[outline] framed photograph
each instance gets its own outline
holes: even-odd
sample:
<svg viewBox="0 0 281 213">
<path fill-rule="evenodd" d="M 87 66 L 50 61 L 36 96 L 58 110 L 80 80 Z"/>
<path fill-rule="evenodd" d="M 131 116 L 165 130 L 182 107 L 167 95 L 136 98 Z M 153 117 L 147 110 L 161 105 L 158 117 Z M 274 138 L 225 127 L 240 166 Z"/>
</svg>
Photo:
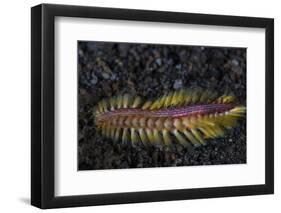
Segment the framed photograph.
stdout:
<svg viewBox="0 0 281 213">
<path fill-rule="evenodd" d="M 144 202 L 268 194 L 273 194 L 274 187 L 274 20 L 269 18 L 260 18 L 139 10 L 42 4 L 31 8 L 32 78 L 31 203 L 40 208 L 51 208 Z"/>
</svg>

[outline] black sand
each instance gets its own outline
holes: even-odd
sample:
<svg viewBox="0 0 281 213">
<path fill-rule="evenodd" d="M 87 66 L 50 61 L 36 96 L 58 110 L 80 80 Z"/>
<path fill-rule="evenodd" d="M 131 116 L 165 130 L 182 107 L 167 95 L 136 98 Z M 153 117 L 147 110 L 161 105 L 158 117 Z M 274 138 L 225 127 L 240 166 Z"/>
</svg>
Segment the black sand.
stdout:
<svg viewBox="0 0 281 213">
<path fill-rule="evenodd" d="M 141 145 L 134 147 L 130 144 L 122 145 L 101 137 L 100 133 L 96 132 L 92 110 L 99 100 L 125 92 L 145 98 L 158 97 L 166 92 L 185 87 L 200 88 L 213 90 L 223 93 L 230 90 L 242 105 L 246 105 L 246 48 L 222 48 L 179 46 L 108 43 L 96 42 L 78 42 L 79 103 L 78 158 L 79 163 L 78 170 L 107 169 L 134 168 L 176 166 L 203 165 L 234 164 L 246 163 L 246 119 L 241 119 L 238 126 L 228 131 L 224 138 L 209 139 L 206 146 L 188 149 L 176 144 L 170 148 L 165 146 L 145 148 Z"/>
</svg>

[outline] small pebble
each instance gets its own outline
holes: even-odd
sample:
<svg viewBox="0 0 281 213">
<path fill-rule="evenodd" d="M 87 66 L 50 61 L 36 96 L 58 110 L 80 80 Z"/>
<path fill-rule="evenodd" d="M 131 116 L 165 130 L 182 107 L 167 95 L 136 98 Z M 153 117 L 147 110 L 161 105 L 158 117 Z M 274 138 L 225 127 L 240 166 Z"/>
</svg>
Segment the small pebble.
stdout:
<svg viewBox="0 0 281 213">
<path fill-rule="evenodd" d="M 179 89 L 182 88 L 182 84 L 183 84 L 181 79 L 177 79 L 177 81 L 176 79 L 173 85 L 174 90 L 175 89 Z"/>
<path fill-rule="evenodd" d="M 117 74 L 113 73 L 110 78 L 110 80 L 116 80 L 117 78 Z"/>
<path fill-rule="evenodd" d="M 156 59 L 156 64 L 159 66 L 161 66 L 162 62 L 163 61 L 159 58 Z"/>
<path fill-rule="evenodd" d="M 235 59 L 234 59 L 231 61 L 234 66 L 238 66 L 239 64 L 239 62 Z"/>
<path fill-rule="evenodd" d="M 108 73 L 104 72 L 102 72 L 102 77 L 105 79 L 109 79 L 110 77 L 110 75 Z"/>
<path fill-rule="evenodd" d="M 182 65 L 180 64 L 178 64 L 174 67 L 178 70 L 180 70 L 182 67 Z"/>
<path fill-rule="evenodd" d="M 91 84 L 95 85 L 98 81 L 98 79 L 93 73 L 92 75 Z"/>
</svg>

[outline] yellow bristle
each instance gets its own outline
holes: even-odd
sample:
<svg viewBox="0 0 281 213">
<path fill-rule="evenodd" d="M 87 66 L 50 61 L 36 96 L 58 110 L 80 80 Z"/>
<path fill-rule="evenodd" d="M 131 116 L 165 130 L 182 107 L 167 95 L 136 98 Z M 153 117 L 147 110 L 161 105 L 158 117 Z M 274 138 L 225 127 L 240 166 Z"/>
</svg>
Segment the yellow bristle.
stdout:
<svg viewBox="0 0 281 213">
<path fill-rule="evenodd" d="M 139 134 L 141 142 L 146 146 L 149 145 L 149 139 L 147 137 L 146 132 L 142 129 L 138 129 Z"/>
<path fill-rule="evenodd" d="M 113 110 L 115 109 L 115 106 L 116 102 L 114 97 L 112 97 L 109 99 L 110 109 Z"/>
<path fill-rule="evenodd" d="M 153 145 L 154 141 L 153 132 L 149 129 L 145 129 L 146 134 L 151 144 L 152 143 Z"/>
<path fill-rule="evenodd" d="M 185 138 L 180 134 L 178 130 L 174 129 L 172 133 L 173 133 L 178 141 L 184 146 L 185 146 L 185 147 L 189 145 Z"/>
<path fill-rule="evenodd" d="M 99 111 L 97 107 L 95 108 L 94 109 L 94 115 L 98 115 L 99 113 Z"/>
<path fill-rule="evenodd" d="M 230 113 L 238 113 L 242 114 L 246 112 L 246 107 L 242 106 L 238 106 L 230 110 Z"/>
<path fill-rule="evenodd" d="M 125 143 L 128 141 L 128 129 L 126 128 L 123 129 L 122 138 L 122 142 Z"/>
<path fill-rule="evenodd" d="M 158 109 L 164 106 L 166 98 L 165 100 L 165 96 L 164 96 L 159 100 Z"/>
<path fill-rule="evenodd" d="M 197 117 L 193 116 L 192 115 L 189 119 L 189 122 L 190 128 L 196 128 L 199 124 Z"/>
<path fill-rule="evenodd" d="M 142 101 L 140 97 L 138 95 L 134 100 L 132 106 L 132 108 L 136 108 L 140 106 Z"/>
<path fill-rule="evenodd" d="M 201 121 L 203 125 L 212 126 L 216 125 L 215 124 L 213 121 L 215 120 L 211 120 L 208 115 L 204 115 L 206 116 L 202 116 Z"/>
<path fill-rule="evenodd" d="M 120 134 L 121 128 L 117 128 L 114 135 L 114 141 L 118 141 L 120 137 Z"/>
<path fill-rule="evenodd" d="M 224 104 L 223 103 L 225 104 L 227 103 L 231 103 L 235 102 L 235 100 L 234 96 L 228 95 L 223 95 L 219 97 L 213 102 L 218 103 Z"/>
<path fill-rule="evenodd" d="M 103 112 L 103 108 L 101 103 L 100 101 L 97 105 L 97 111 L 98 113 L 102 113 Z"/>
<path fill-rule="evenodd" d="M 171 146 L 172 140 L 173 139 L 171 139 L 169 131 L 165 129 L 162 130 L 162 135 L 164 142 L 164 144 L 169 146 L 170 144 Z"/>
<path fill-rule="evenodd" d="M 197 103 L 200 99 L 200 91 L 198 90 L 194 90 L 191 96 L 192 96 L 191 99 L 192 97 L 191 103 L 193 104 Z"/>
<path fill-rule="evenodd" d="M 208 133 L 208 138 L 215 138 L 217 135 L 216 134 L 211 127 L 204 127 L 204 128 Z"/>
<path fill-rule="evenodd" d="M 190 132 L 185 129 L 185 130 L 182 131 L 183 133 L 186 137 L 193 145 L 197 146 L 201 145 L 200 144 L 193 136 Z"/>
<path fill-rule="evenodd" d="M 165 101 L 164 106 L 167 107 L 171 105 L 171 103 L 173 96 L 173 92 L 170 92 L 169 94 L 165 96 Z"/>
<path fill-rule="evenodd" d="M 199 142 L 204 145 L 206 144 L 204 140 L 203 139 L 203 138 L 200 133 L 200 132 L 195 129 L 191 129 L 191 131 L 192 133 Z"/>
<path fill-rule="evenodd" d="M 136 130 L 133 128 L 131 128 L 131 141 L 133 145 L 136 145 L 138 142 L 138 138 Z"/>
<path fill-rule="evenodd" d="M 158 130 L 156 129 L 154 129 L 153 132 L 153 136 L 155 143 L 160 144 L 161 144 L 162 138 L 161 138 Z"/>
<path fill-rule="evenodd" d="M 150 107 L 149 108 L 149 109 L 154 110 L 154 109 L 158 109 L 159 102 L 158 99 L 153 102 L 152 103 Z"/>
<path fill-rule="evenodd" d="M 103 123 L 101 127 L 102 135 L 105 136 L 106 134 L 106 123 Z"/>
<path fill-rule="evenodd" d="M 185 90 L 181 89 L 181 90 L 175 92 L 173 97 L 172 100 L 171 105 L 176 106 L 183 104 L 185 102 L 185 98 L 186 94 L 185 95 Z"/>
<path fill-rule="evenodd" d="M 229 112 L 225 113 L 221 113 L 216 117 L 215 122 L 223 126 L 227 127 L 236 126 L 234 125 L 238 122 L 236 121 L 237 119 L 229 114 Z"/>
<path fill-rule="evenodd" d="M 155 109 L 159 109 L 163 107 L 167 107 L 165 105 L 167 98 L 166 100 L 166 96 L 163 96 L 159 98 L 155 101 L 154 106 Z"/>
<path fill-rule="evenodd" d="M 121 95 L 118 95 L 116 99 L 118 99 L 116 101 L 117 103 L 117 107 L 118 109 L 122 107 L 122 101 L 123 99 Z"/>
<path fill-rule="evenodd" d="M 224 132 L 222 128 L 218 125 L 217 126 L 211 127 L 210 128 L 214 131 L 215 135 L 215 137 L 221 136 L 220 137 L 224 135 Z"/>
<path fill-rule="evenodd" d="M 177 91 L 175 91 L 171 99 L 171 101 L 170 105 L 173 106 L 177 105 L 179 100 L 179 92 Z"/>
<path fill-rule="evenodd" d="M 106 126 L 105 136 L 109 138 L 110 136 L 110 125 L 108 123 Z"/>
<path fill-rule="evenodd" d="M 122 106 L 123 108 L 127 108 L 129 106 L 130 96 L 128 94 L 124 94 L 123 98 L 122 102 L 123 100 Z"/>
<path fill-rule="evenodd" d="M 217 98 L 214 102 L 215 103 L 222 103 L 222 97 L 221 96 Z"/>
<path fill-rule="evenodd" d="M 111 127 L 110 132 L 110 138 L 114 138 L 115 132 L 115 128 L 113 127 Z"/>
<path fill-rule="evenodd" d="M 232 109 L 228 112 L 226 114 L 229 116 L 238 118 L 241 117 L 245 116 L 246 108 L 244 107 L 238 106 L 240 107 L 236 107 Z"/>
<path fill-rule="evenodd" d="M 191 103 L 192 99 L 191 91 L 187 89 L 185 89 L 184 92 L 184 103 L 187 105 Z"/>
<path fill-rule="evenodd" d="M 228 116 L 239 117 L 243 116 L 243 113 L 235 112 L 230 111 L 228 112 L 227 113 Z"/>
<path fill-rule="evenodd" d="M 148 101 L 144 103 L 142 107 L 142 109 L 147 109 L 151 106 L 152 102 L 153 101 Z"/>
<path fill-rule="evenodd" d="M 235 101 L 235 100 L 233 96 L 223 96 L 223 103 L 231 103 Z"/>
<path fill-rule="evenodd" d="M 185 105 L 187 100 L 188 100 L 188 98 L 189 94 L 187 89 L 182 89 L 181 92 L 182 90 L 181 95 L 181 105 Z"/>
<path fill-rule="evenodd" d="M 212 137 L 212 133 L 208 130 L 208 127 L 204 126 L 206 127 L 199 127 L 198 129 L 203 133 L 205 138 L 211 138 Z"/>
<path fill-rule="evenodd" d="M 104 98 L 101 102 L 102 108 L 103 110 L 101 111 L 105 112 L 109 110 L 107 108 L 107 103 L 105 99 Z"/>
<path fill-rule="evenodd" d="M 211 103 L 215 101 L 217 99 L 218 93 L 216 92 L 210 92 L 210 94 L 207 100 L 207 103 Z"/>
<path fill-rule="evenodd" d="M 203 92 L 201 95 L 199 102 L 202 103 L 207 103 L 208 99 L 211 95 L 211 92 L 209 91 L 205 91 L 207 92 Z"/>
</svg>

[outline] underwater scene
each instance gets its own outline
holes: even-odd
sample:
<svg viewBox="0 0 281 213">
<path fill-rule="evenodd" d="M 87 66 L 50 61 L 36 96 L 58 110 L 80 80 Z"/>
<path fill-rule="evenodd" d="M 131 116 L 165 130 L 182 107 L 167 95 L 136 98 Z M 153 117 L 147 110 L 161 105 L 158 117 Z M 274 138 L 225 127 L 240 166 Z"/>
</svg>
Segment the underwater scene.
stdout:
<svg viewBox="0 0 281 213">
<path fill-rule="evenodd" d="M 168 167 L 185 166 L 235 164 L 241 164 L 246 163 L 246 48 L 197 46 L 161 44 L 125 43 L 116 42 L 78 41 L 78 132 L 78 170 L 122 169 L 130 168 Z"/>
</svg>

